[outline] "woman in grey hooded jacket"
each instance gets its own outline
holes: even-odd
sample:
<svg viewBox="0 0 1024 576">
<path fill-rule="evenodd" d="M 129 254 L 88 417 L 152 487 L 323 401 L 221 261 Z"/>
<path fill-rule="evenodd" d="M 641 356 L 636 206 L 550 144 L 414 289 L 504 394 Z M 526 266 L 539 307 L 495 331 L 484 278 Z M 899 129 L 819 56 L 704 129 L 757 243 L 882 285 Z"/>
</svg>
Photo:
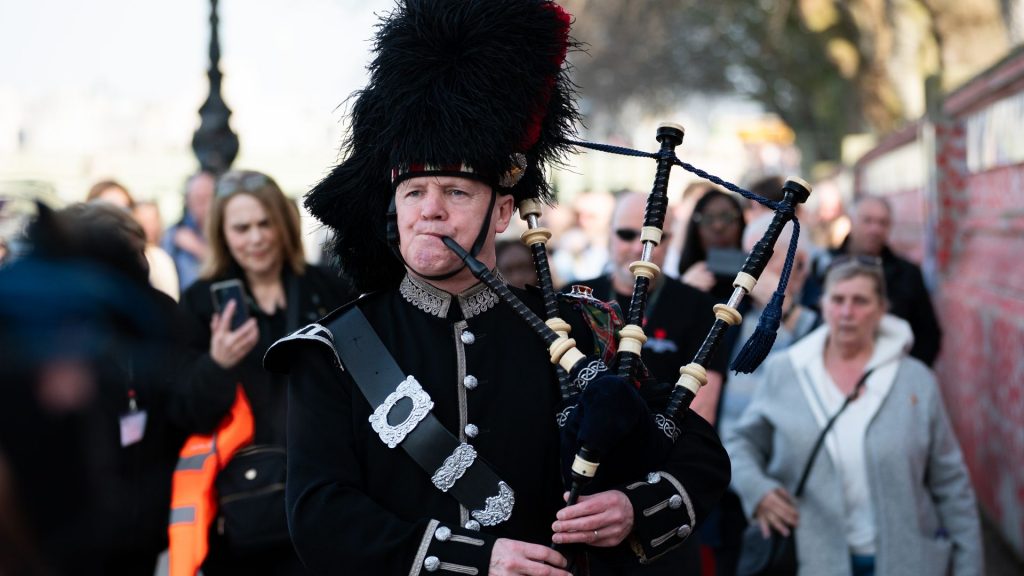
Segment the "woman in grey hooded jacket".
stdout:
<svg viewBox="0 0 1024 576">
<path fill-rule="evenodd" d="M 847 576 L 980 575 L 983 571 L 980 525 L 969 477 L 931 370 L 907 354 L 914 339 L 907 322 L 886 314 L 884 278 L 879 264 L 853 259 L 836 263 L 826 277 L 822 306 L 826 323 L 768 363 L 766 377 L 726 444 L 733 461 L 733 486 L 741 498 L 746 514 L 762 526 L 762 532 L 795 530 L 801 574 Z M 791 495 L 823 425 L 870 370 L 862 390 L 836 421 L 814 463 L 799 503 Z"/>
</svg>

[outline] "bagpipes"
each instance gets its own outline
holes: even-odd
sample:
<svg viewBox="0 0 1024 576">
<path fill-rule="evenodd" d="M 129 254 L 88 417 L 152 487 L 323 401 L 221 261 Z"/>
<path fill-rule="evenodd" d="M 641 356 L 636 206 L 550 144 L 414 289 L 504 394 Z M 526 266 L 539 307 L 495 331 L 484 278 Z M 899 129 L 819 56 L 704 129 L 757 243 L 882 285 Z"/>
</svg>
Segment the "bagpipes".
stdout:
<svg viewBox="0 0 1024 576">
<path fill-rule="evenodd" d="M 707 382 L 706 366 L 723 341 L 727 329 L 742 322 L 738 304 L 750 293 L 774 252 L 774 246 L 787 222 L 794 221 L 793 236 L 778 288 L 760 317 L 759 326 L 732 364 L 732 369 L 750 373 L 764 360 L 772 346 L 781 317 L 782 302 L 795 255 L 799 226 L 794 213 L 796 204 L 807 201 L 812 187 L 801 179 L 792 178 L 783 183 L 783 200 L 774 203 L 679 160 L 674 151 L 683 142 L 684 130 L 680 125 L 666 123 L 658 127 L 659 152 L 651 153 L 614 146 L 574 141 L 568 144 L 616 154 L 651 158 L 658 162 L 653 187 L 648 199 L 641 237 L 643 244 L 641 259 L 629 265 L 636 280 L 623 328 L 619 331 L 614 377 L 603 361 L 583 355 L 569 336 L 569 324 L 558 316 L 558 300 L 553 288 L 545 245 L 552 233 L 540 226 L 541 202 L 529 198 L 519 204 L 520 215 L 528 227 L 521 240 L 531 248 L 548 319 L 543 321 L 512 294 L 510 290 L 483 265 L 448 237 L 443 242 L 463 259 L 471 271 L 519 315 L 544 340 L 558 372 L 563 404 L 557 416 L 563 439 L 563 462 L 567 465 L 571 479 L 569 505 L 574 504 L 582 490 L 595 479 L 602 462 L 608 464 L 598 487 L 607 487 L 651 470 L 663 460 L 680 434 L 681 425 L 700 388 Z M 727 303 L 714 305 L 716 319 L 692 362 L 680 368 L 680 375 L 662 412 L 655 413 L 641 398 L 635 385 L 646 338 L 641 325 L 647 304 L 648 290 L 661 271 L 650 256 L 661 240 L 668 203 L 667 193 L 670 174 L 675 165 L 775 210 L 774 217 L 764 236 L 757 243 L 733 282 L 734 290 Z"/>
</svg>

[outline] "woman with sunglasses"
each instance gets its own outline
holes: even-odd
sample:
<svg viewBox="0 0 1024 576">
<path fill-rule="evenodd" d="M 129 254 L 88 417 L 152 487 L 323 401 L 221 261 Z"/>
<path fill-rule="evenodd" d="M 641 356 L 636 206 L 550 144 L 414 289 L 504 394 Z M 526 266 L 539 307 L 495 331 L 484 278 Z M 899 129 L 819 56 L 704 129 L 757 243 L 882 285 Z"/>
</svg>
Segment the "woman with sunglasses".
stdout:
<svg viewBox="0 0 1024 576">
<path fill-rule="evenodd" d="M 732 280 L 742 264 L 741 258 L 733 270 L 717 269 L 718 260 L 709 263 L 709 252 L 717 259 L 717 255 L 739 254 L 745 225 L 742 208 L 738 200 L 732 195 L 713 189 L 703 195 L 697 202 L 685 231 L 684 243 L 678 269 L 680 280 L 712 295 L 716 301 L 727 301 L 732 291 Z"/>
<path fill-rule="evenodd" d="M 933 374 L 925 365 L 907 354 L 913 339 L 908 323 L 888 314 L 883 270 L 878 262 L 854 258 L 837 261 L 826 275 L 822 307 L 826 323 L 768 362 L 765 377 L 726 443 L 733 462 L 733 483 L 746 511 L 767 538 L 770 529 L 786 535 L 795 530 L 800 574 L 906 576 L 922 574 L 978 575 L 983 571 L 980 525 L 969 477 Z M 847 398 L 851 399 L 824 437 L 824 444 L 809 469 L 804 491 L 798 500 L 792 495 L 817 439 L 829 419 L 840 410 Z"/>
<path fill-rule="evenodd" d="M 222 176 L 217 183 L 215 199 L 206 225 L 210 251 L 197 281 L 182 296 L 181 307 L 192 320 L 189 340 L 195 354 L 186 385 L 192 393 L 191 415 L 199 429 L 211 433 L 231 410 L 236 397 L 236 383 L 240 383 L 251 408 L 254 431 L 253 442 L 243 450 L 253 454 L 278 454 L 283 465 L 287 406 L 286 381 L 263 370 L 260 362 L 270 344 L 289 333 L 316 320 L 353 297 L 349 286 L 335 274 L 307 264 L 304 260 L 298 211 L 269 176 L 255 171 L 232 171 Z M 222 493 L 220 511 L 210 531 L 209 552 L 202 571 L 209 576 L 220 574 L 305 574 L 288 538 L 284 518 L 284 495 L 282 486 L 268 497 L 278 501 L 280 523 L 268 523 L 265 535 L 254 534 L 261 544 L 245 546 L 241 541 L 252 542 L 253 535 L 232 534 L 233 520 L 227 516 Z M 216 288 L 233 279 L 241 283 L 241 301 L 219 297 Z M 252 464 L 252 471 L 241 470 L 242 477 L 255 483 L 259 466 Z M 218 475 L 217 483 L 226 482 L 232 472 L 232 462 Z M 238 451 L 232 460 L 241 462 Z M 258 532 L 263 529 L 250 524 Z"/>
</svg>

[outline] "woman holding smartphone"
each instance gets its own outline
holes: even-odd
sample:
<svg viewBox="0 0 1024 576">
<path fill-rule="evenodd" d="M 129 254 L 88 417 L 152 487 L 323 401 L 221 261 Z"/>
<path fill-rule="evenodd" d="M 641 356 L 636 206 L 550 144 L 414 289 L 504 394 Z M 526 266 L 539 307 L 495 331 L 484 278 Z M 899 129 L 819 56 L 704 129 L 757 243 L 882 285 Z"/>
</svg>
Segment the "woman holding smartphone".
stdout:
<svg viewBox="0 0 1024 576">
<path fill-rule="evenodd" d="M 356 295 L 338 275 L 307 264 L 304 260 L 297 209 L 268 175 L 252 171 L 232 171 L 220 177 L 207 227 L 210 251 L 199 278 L 182 296 L 181 307 L 191 319 L 189 339 L 194 355 L 184 386 L 191 399 L 189 415 L 200 431 L 213 432 L 230 412 L 236 400 L 236 385 L 241 385 L 253 419 L 253 442 L 239 449 L 217 476 L 218 511 L 209 532 L 209 552 L 202 567 L 206 575 L 251 573 L 272 574 L 305 574 L 289 542 L 284 519 L 283 475 L 287 405 L 286 381 L 263 370 L 260 362 L 267 348 L 276 340 L 316 320 Z"/>
<path fill-rule="evenodd" d="M 740 269 L 744 258 L 741 243 L 745 226 L 742 208 L 738 200 L 732 195 L 713 189 L 704 194 L 697 202 L 685 231 L 684 244 L 678 267 L 680 280 L 712 295 L 716 301 L 727 301 L 732 292 L 732 280 Z"/>
</svg>

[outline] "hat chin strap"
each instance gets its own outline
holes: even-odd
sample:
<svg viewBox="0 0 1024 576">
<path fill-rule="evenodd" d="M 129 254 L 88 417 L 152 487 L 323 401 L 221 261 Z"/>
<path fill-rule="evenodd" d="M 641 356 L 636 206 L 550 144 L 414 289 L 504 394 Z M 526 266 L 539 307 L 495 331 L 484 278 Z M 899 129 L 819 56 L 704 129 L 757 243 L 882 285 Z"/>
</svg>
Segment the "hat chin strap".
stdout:
<svg viewBox="0 0 1024 576">
<path fill-rule="evenodd" d="M 421 273 L 413 267 L 405 260 L 400 251 L 397 221 L 397 211 L 393 194 L 387 215 L 387 223 L 386 232 L 388 244 L 394 254 L 404 266 L 423 279 L 434 281 L 446 280 L 461 272 L 467 266 L 464 262 L 457 268 L 447 273 L 436 275 L 429 275 Z M 492 186 L 490 199 L 483 222 L 471 249 L 470 253 L 474 258 L 478 255 L 486 242 L 494 208 L 496 201 L 497 193 Z"/>
</svg>

